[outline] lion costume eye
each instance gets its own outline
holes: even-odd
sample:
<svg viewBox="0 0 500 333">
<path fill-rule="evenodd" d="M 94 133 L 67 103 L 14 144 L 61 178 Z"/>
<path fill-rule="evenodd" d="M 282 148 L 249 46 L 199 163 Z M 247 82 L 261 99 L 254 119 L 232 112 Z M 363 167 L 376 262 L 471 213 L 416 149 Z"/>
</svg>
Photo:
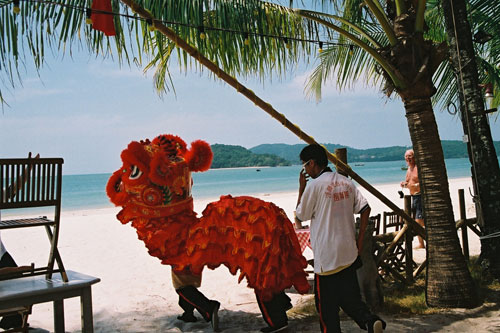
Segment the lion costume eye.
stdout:
<svg viewBox="0 0 500 333">
<path fill-rule="evenodd" d="M 133 180 L 137 179 L 141 177 L 143 173 L 142 172 L 137 166 L 133 165 L 132 164 L 131 171 L 131 172 L 129 176 L 129 179 Z"/>
</svg>

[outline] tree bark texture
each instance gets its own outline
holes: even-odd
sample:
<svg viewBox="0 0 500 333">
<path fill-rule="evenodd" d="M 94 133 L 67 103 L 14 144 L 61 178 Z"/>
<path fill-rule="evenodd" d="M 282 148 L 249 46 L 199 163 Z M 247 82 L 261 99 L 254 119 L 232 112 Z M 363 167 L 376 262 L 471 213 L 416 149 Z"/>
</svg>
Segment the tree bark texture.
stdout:
<svg viewBox="0 0 500 333">
<path fill-rule="evenodd" d="M 469 137 L 468 148 L 469 156 L 472 166 L 473 177 L 476 183 L 476 194 L 480 210 L 477 214 L 478 218 L 482 212 L 481 230 L 483 235 L 488 235 L 500 231 L 500 170 L 497 155 L 494 147 L 490 128 L 487 117 L 484 112 L 483 93 L 479 86 L 478 72 L 472 38 L 472 34 L 467 15 L 466 4 L 464 0 L 442 0 L 446 29 L 449 42 L 451 59 L 457 75 L 457 82 L 459 86 L 460 98 L 463 103 L 461 110 L 461 115 L 464 131 Z M 496 278 L 500 278 L 500 237 L 481 239 L 481 258 L 483 266 Z"/>
<path fill-rule="evenodd" d="M 398 41 L 386 54 L 405 79 L 407 87 L 399 87 L 398 92 L 404 102 L 409 130 L 418 170 L 426 230 L 427 260 L 426 289 L 426 301 L 429 306 L 446 307 L 470 307 L 477 304 L 476 291 L 465 260 L 462 253 L 455 225 L 443 152 L 431 101 L 431 97 L 436 91 L 432 81 L 433 74 L 437 64 L 442 61 L 439 55 L 439 46 L 429 40 L 425 40 L 422 34 L 414 31 L 415 11 L 410 9 L 407 13 L 396 17 L 394 26 Z"/>
<path fill-rule="evenodd" d="M 426 302 L 429 306 L 446 307 L 470 307 L 477 304 L 476 292 L 465 260 L 462 253 L 455 225 L 443 152 L 431 103 L 430 96 L 428 98 L 404 99 L 406 115 L 418 169 L 421 188 L 423 196 L 424 221 L 426 226 L 427 244 Z"/>
</svg>

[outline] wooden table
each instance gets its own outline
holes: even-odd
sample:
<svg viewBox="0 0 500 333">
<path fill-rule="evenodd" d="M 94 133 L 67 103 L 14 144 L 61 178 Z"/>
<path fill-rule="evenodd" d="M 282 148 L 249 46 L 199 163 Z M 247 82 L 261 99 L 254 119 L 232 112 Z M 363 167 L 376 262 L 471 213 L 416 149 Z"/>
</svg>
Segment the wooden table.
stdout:
<svg viewBox="0 0 500 333">
<path fill-rule="evenodd" d="M 26 277 L 0 281 L 0 309 L 4 309 L 38 303 L 53 302 L 54 314 L 54 331 L 63 333 L 65 332 L 64 321 L 64 299 L 79 296 L 81 301 L 81 314 L 82 332 L 87 333 L 93 332 L 93 320 L 92 305 L 91 286 L 96 283 L 100 282 L 99 278 L 72 271 L 67 271 L 69 282 L 63 282 L 60 274 L 54 274 L 52 279 L 45 279 L 44 275 Z"/>
</svg>

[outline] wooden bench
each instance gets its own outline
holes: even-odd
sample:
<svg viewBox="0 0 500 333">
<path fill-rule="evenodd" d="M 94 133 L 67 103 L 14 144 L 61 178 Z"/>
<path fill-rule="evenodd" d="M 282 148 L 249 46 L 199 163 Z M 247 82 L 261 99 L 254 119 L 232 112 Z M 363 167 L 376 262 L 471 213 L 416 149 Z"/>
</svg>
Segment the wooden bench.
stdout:
<svg viewBox="0 0 500 333">
<path fill-rule="evenodd" d="M 63 302 L 65 298 L 80 297 L 81 305 L 81 324 L 83 333 L 93 333 L 93 318 L 92 305 L 91 286 L 96 283 L 101 282 L 98 278 L 67 270 L 68 282 L 63 281 L 62 277 L 58 275 L 51 279 L 47 279 L 41 276 L 32 276 L 0 281 L 0 314 L 2 310 L 25 306 L 27 304 L 35 304 L 49 302 L 53 302 L 54 332 L 59 333 L 65 333 L 64 312 L 64 306 Z"/>
</svg>

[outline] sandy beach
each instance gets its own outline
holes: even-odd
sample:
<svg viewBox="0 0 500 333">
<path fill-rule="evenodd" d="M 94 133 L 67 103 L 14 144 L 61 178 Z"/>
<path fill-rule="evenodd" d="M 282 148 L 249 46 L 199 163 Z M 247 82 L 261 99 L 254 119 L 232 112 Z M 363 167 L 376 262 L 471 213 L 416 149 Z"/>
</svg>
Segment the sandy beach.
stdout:
<svg viewBox="0 0 500 333">
<path fill-rule="evenodd" d="M 101 282 L 92 287 L 95 332 L 211 332 L 210 325 L 199 318 L 198 322 L 186 324 L 176 319 L 181 310 L 177 304 L 178 298 L 171 284 L 170 267 L 162 265 L 158 259 L 149 256 L 143 243 L 138 240 L 134 229 L 129 225 L 122 225 L 115 217 L 120 208 L 106 208 L 102 209 L 63 212 L 59 248 L 66 269 L 101 278 Z M 205 269 L 201 290 L 207 297 L 218 300 L 222 304 L 219 313 L 221 331 L 226 332 L 258 332 L 265 324 L 260 314 L 253 291 L 246 287 L 245 281 L 238 285 L 237 277 L 230 274 L 227 268 L 221 266 L 215 270 Z M 495 304 L 486 304 L 476 309 L 464 310 L 458 309 L 435 315 L 398 318 L 384 317 L 388 323 L 387 332 L 487 332 L 500 331 L 500 306 Z M 40 266 L 46 263 L 48 252 L 48 242 L 43 228 L 32 228 L 21 230 L 9 230 L 2 232 L 2 240 L 19 265 L 34 263 Z M 53 332 L 52 304 L 47 303 L 34 306 L 29 321 L 33 332 Z M 456 219 L 458 219 L 458 189 L 465 189 L 468 218 L 476 216 L 469 191 L 472 186 L 469 178 L 450 179 L 450 190 Z M 288 216 L 292 217 L 298 194 L 292 193 L 262 193 L 254 196 L 274 203 L 285 210 Z M 65 300 L 66 332 L 80 332 L 80 304 L 78 298 Z M 290 315 L 290 332 L 319 332 L 319 323 Z M 386 184 L 375 187 L 395 203 L 402 206 L 403 202 L 398 196 L 399 184 Z M 391 210 L 363 189 L 372 208 L 372 215 Z M 469 243 L 471 255 L 477 255 L 480 251 L 479 238 L 469 232 Z M 345 319 L 342 323 L 344 332 L 363 332 L 350 320 Z M 301 295 L 289 293 L 295 305 L 308 300 L 313 295 Z M 195 209 L 199 214 L 213 198 L 209 200 L 195 200 Z M 418 262 L 425 258 L 425 250 L 416 250 L 414 256 Z M 307 248 L 304 254 L 307 258 L 313 257 Z"/>
</svg>

